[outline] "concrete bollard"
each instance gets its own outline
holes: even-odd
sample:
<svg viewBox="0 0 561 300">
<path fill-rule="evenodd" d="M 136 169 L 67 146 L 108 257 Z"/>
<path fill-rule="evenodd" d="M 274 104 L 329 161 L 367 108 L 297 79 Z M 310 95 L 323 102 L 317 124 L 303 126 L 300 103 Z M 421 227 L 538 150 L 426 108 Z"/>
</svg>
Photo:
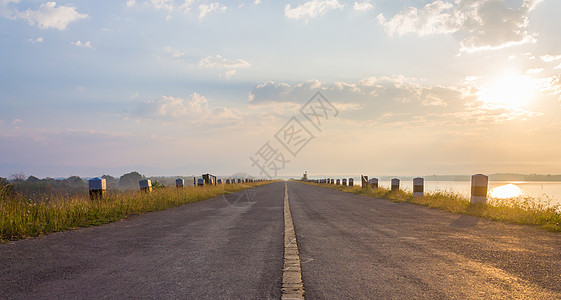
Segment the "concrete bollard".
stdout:
<svg viewBox="0 0 561 300">
<path fill-rule="evenodd" d="M 217 179 L 217 184 L 222 184 L 222 179 Z"/>
<path fill-rule="evenodd" d="M 378 189 L 378 179 L 376 178 L 372 178 L 368 180 L 370 187 L 375 190 Z"/>
<path fill-rule="evenodd" d="M 146 192 L 151 192 L 152 190 L 151 180 L 147 179 L 144 179 L 139 181 L 140 189 L 141 191 Z"/>
<path fill-rule="evenodd" d="M 471 196 L 470 203 L 475 204 L 486 204 L 487 199 L 488 183 L 488 176 L 481 174 L 476 174 L 472 176 L 471 189 Z"/>
<path fill-rule="evenodd" d="M 230 184 L 230 182 L 231 184 L 230 179 L 226 179 L 226 184 Z"/>
<path fill-rule="evenodd" d="M 336 185 L 340 185 L 341 183 L 340 179 L 336 179 Z"/>
<path fill-rule="evenodd" d="M 205 184 L 205 182 L 203 178 L 198 178 L 197 181 L 197 186 L 204 186 Z"/>
<path fill-rule="evenodd" d="M 342 184 L 343 186 L 347 186 L 347 179 L 345 178 L 343 179 L 342 180 Z"/>
<path fill-rule="evenodd" d="M 422 197 L 424 194 L 424 179 L 419 177 L 413 179 L 413 195 L 416 197 Z"/>
<path fill-rule="evenodd" d="M 348 179 L 349 187 L 353 187 L 354 185 L 354 179 L 352 178 L 350 178 Z"/>
<path fill-rule="evenodd" d="M 176 181 L 176 187 L 179 188 L 183 188 L 184 186 L 184 180 L 180 178 L 177 178 Z"/>
<path fill-rule="evenodd" d="M 335 184 L 335 179 L 331 179 L 330 185 L 331 183 L 332 185 Z"/>
<path fill-rule="evenodd" d="M 237 183 L 242 183 L 242 180 L 241 179 L 237 179 Z"/>
<path fill-rule="evenodd" d="M 89 180 L 89 192 L 90 198 L 91 200 L 100 199 L 100 200 L 104 198 L 106 191 L 106 179 L 104 179 L 96 177 Z"/>
<path fill-rule="evenodd" d="M 396 178 L 395 178 L 391 180 L 391 191 L 396 191 L 400 189 L 400 180 Z"/>
<path fill-rule="evenodd" d="M 368 176 L 361 175 L 361 183 L 362 189 L 367 189 L 369 188 L 368 181 Z"/>
</svg>

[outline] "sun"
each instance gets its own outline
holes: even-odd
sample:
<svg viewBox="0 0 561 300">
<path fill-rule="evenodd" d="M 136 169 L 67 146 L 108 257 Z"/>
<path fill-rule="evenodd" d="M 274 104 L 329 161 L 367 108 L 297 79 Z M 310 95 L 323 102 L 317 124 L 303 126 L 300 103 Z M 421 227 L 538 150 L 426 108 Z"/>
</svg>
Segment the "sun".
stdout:
<svg viewBox="0 0 561 300">
<path fill-rule="evenodd" d="M 512 73 L 506 73 L 488 82 L 488 84 L 482 86 L 479 95 L 479 99 L 487 103 L 513 108 L 519 108 L 531 103 L 537 90 L 535 80 L 529 76 Z"/>
</svg>

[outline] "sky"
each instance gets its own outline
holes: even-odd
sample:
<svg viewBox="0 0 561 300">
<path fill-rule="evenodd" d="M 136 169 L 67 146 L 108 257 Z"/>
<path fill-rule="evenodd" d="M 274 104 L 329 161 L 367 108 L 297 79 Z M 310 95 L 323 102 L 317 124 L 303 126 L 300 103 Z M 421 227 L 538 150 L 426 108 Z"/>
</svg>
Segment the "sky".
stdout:
<svg viewBox="0 0 561 300">
<path fill-rule="evenodd" d="M 120 175 L 134 170 L 147 175 L 189 175 L 205 173 L 224 175 L 243 172 L 258 176 L 296 176 L 303 173 L 329 175 L 351 174 L 420 176 L 430 174 L 519 173 L 560 174 L 561 164 L 561 0 L 370 0 L 252 1 L 160 0 L 84 1 L 0 0 L 0 177 L 18 173 L 40 177 Z"/>
</svg>

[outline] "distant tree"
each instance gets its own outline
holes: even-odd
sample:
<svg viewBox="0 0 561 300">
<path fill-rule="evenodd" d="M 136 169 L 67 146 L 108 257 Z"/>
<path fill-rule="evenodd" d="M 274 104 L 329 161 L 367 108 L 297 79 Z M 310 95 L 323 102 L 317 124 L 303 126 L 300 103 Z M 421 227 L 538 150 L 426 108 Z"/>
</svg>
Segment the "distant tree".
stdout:
<svg viewBox="0 0 561 300">
<path fill-rule="evenodd" d="M 31 175 L 31 176 L 28 177 L 26 181 L 28 183 L 32 184 L 37 183 L 41 181 L 40 179 L 36 177 Z"/>
<path fill-rule="evenodd" d="M 24 173 L 20 172 L 20 173 L 11 174 L 9 178 L 11 182 L 17 183 L 25 181 L 27 177 Z"/>
<path fill-rule="evenodd" d="M 130 188 L 134 188 L 138 187 L 139 181 L 145 177 L 139 173 L 135 171 L 128 173 L 121 176 L 119 180 L 119 187 L 125 189 Z"/>
<path fill-rule="evenodd" d="M 163 188 L 167 187 L 163 184 L 155 180 L 151 182 L 152 188 L 155 189 Z"/>
<path fill-rule="evenodd" d="M 71 176 L 65 180 L 64 181 L 69 185 L 72 187 L 82 187 L 86 185 L 86 183 L 78 176 Z"/>
</svg>

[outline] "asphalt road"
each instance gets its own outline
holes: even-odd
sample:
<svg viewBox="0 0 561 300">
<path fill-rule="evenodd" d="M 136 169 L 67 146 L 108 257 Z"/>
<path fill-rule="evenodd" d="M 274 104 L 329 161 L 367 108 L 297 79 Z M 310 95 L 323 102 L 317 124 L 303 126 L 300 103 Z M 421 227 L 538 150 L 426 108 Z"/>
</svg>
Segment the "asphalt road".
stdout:
<svg viewBox="0 0 561 300">
<path fill-rule="evenodd" d="M 304 287 L 308 299 L 561 299 L 561 235 L 540 230 L 531 227 L 507 224 L 454 214 L 406 203 L 399 203 L 349 194 L 293 182 L 288 182 L 288 193 L 299 246 Z"/>
<path fill-rule="evenodd" d="M 276 299 L 280 298 L 283 260 L 283 211 L 284 183 L 280 182 L 214 199 L 186 205 L 164 211 L 149 213 L 107 225 L 53 234 L 35 239 L 18 241 L 0 246 L 0 299 L 246 299 Z"/>
<path fill-rule="evenodd" d="M 525 226 L 507 224 L 443 212 L 425 207 L 359 196 L 288 181 L 288 195 L 297 235 L 306 299 L 478 299 L 561 299 L 561 235 Z M 164 211 L 135 216 L 119 222 L 0 245 L 0 299 L 276 299 L 280 298 L 283 262 L 283 213 L 284 183 L 280 182 L 245 191 Z"/>
</svg>

